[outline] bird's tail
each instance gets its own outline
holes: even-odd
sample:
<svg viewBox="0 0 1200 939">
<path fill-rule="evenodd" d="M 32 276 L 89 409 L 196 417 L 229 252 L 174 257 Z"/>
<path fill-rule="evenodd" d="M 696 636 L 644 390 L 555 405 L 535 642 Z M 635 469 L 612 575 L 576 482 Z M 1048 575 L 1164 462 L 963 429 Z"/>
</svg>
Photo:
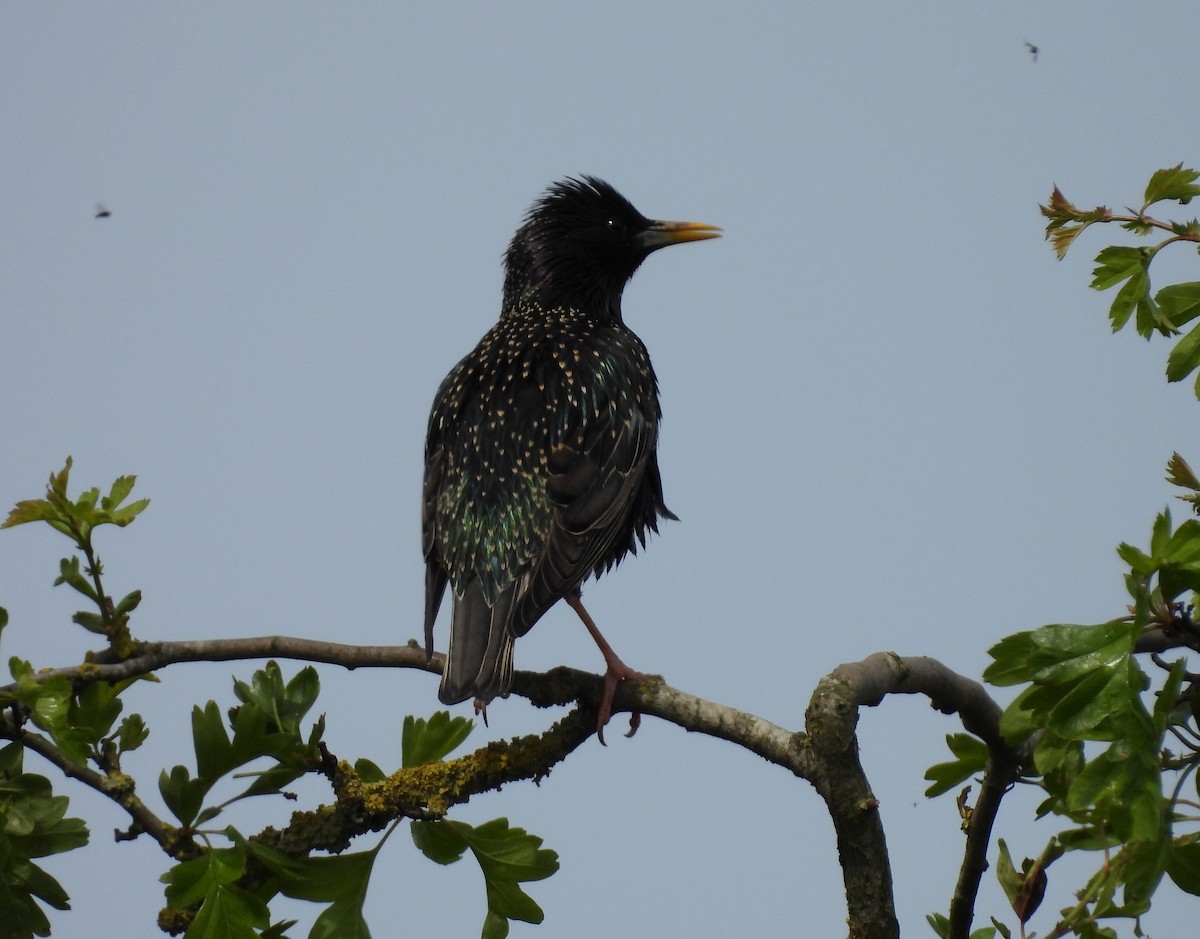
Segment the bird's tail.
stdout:
<svg viewBox="0 0 1200 939">
<path fill-rule="evenodd" d="M 505 591 L 493 606 L 488 606 L 478 581 L 473 580 L 467 587 L 463 597 L 453 597 L 450 635 L 446 661 L 439 689 L 439 699 L 444 704 L 451 705 L 472 698 L 487 702 L 508 692 L 512 682 L 514 637 L 508 627 L 514 591 Z"/>
</svg>

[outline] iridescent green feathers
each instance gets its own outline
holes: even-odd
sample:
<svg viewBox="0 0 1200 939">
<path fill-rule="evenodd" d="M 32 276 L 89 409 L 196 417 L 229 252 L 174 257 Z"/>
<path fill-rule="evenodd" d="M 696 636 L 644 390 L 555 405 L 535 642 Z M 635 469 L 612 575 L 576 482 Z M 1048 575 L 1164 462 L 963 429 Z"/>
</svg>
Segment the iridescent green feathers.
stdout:
<svg viewBox="0 0 1200 939">
<path fill-rule="evenodd" d="M 622 288 L 647 254 L 665 244 L 707 236 L 677 224 L 650 222 L 606 183 L 587 177 L 555 183 L 533 207 L 507 251 L 504 299 L 499 321 L 451 372 L 437 391 L 428 427 L 423 508 L 423 546 L 426 562 L 426 643 L 431 651 L 433 626 L 447 583 L 454 587 L 450 645 L 439 696 L 447 704 L 474 697 L 484 702 L 509 690 L 513 644 L 560 598 L 577 590 L 585 577 L 605 571 L 644 541 L 660 517 L 675 518 L 664 506 L 655 450 L 660 416 L 656 378 L 643 343 L 621 320 Z"/>
</svg>

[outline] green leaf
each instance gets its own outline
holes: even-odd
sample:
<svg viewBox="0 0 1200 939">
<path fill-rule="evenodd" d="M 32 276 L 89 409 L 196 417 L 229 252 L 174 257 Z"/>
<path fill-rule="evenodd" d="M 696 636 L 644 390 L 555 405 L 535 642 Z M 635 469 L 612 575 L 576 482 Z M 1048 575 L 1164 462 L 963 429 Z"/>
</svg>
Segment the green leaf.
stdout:
<svg viewBox="0 0 1200 939">
<path fill-rule="evenodd" d="M 1171 841 L 1167 838 L 1160 838 L 1155 840 L 1131 844 L 1119 855 L 1123 865 L 1122 878 L 1124 882 L 1124 907 L 1128 911 L 1127 915 L 1139 913 L 1149 910 L 1153 893 L 1164 875 L 1171 851 Z"/>
<path fill-rule="evenodd" d="M 1200 481 L 1184 458 L 1178 452 L 1174 452 L 1167 465 L 1167 481 L 1173 485 L 1195 491 L 1200 491 Z"/>
<path fill-rule="evenodd" d="M 136 475 L 119 476 L 114 482 L 108 495 L 101 500 L 101 508 L 108 511 L 118 508 L 131 492 L 136 482 Z"/>
<path fill-rule="evenodd" d="M 1023 885 L 1023 878 L 1016 869 L 1007 845 L 1004 839 L 1000 838 L 997 843 L 999 853 L 996 868 L 997 878 L 1010 904 L 1015 903 L 1021 892 Z"/>
<path fill-rule="evenodd" d="M 1182 890 L 1193 895 L 1200 896 L 1200 836 L 1192 835 L 1185 839 L 1179 839 L 1171 843 L 1166 860 L 1166 872 L 1173 882 Z"/>
<path fill-rule="evenodd" d="M 1195 183 L 1200 174 L 1195 170 L 1183 167 L 1181 163 L 1174 167 L 1158 170 L 1152 176 L 1146 188 L 1143 209 L 1158 201 L 1173 200 L 1186 204 L 1191 198 L 1200 193 L 1200 188 Z"/>
<path fill-rule="evenodd" d="M 242 763 L 234 754 L 233 746 L 226 731 L 221 713 L 215 701 L 209 700 L 204 707 L 194 706 L 192 712 L 192 734 L 198 777 L 213 782 Z"/>
<path fill-rule="evenodd" d="M 301 861 L 295 871 L 281 880 L 280 891 L 289 897 L 330 904 L 317 919 L 309 935 L 310 939 L 337 939 L 341 937 L 359 937 L 366 939 L 371 936 L 361 909 L 366 897 L 369 879 L 381 842 L 376 848 L 366 852 L 348 853 L 332 857 L 310 857 Z"/>
<path fill-rule="evenodd" d="M 474 724 L 469 718 L 451 717 L 448 711 L 438 711 L 427 720 L 406 716 L 403 723 L 402 738 L 402 766 L 406 769 L 442 759 L 460 745 L 472 731 Z"/>
<path fill-rule="evenodd" d="M 1110 246 L 1101 250 L 1096 257 L 1097 266 L 1093 271 L 1093 279 L 1090 285 L 1093 289 L 1102 291 L 1126 280 L 1145 270 L 1145 256 L 1142 248 L 1123 246 Z"/>
<path fill-rule="evenodd" d="M 169 907 L 184 908 L 203 902 L 186 935 L 186 939 L 250 939 L 259 935 L 256 931 L 267 927 L 270 918 L 264 902 L 235 883 L 245 872 L 246 853 L 243 847 L 236 844 L 229 848 L 214 849 L 195 859 L 179 863 L 166 872 L 161 879 L 167 885 L 164 891 Z"/>
<path fill-rule="evenodd" d="M 1140 270 L 1133 273 L 1117 293 L 1110 308 L 1109 316 L 1114 333 L 1125 326 L 1133 312 L 1140 309 L 1140 305 L 1148 295 L 1150 287 L 1148 275 L 1145 271 Z M 1142 319 L 1139 315 L 1137 326 L 1139 334 L 1147 335 L 1142 326 Z"/>
<path fill-rule="evenodd" d="M 386 775 L 382 769 L 375 763 L 365 758 L 360 758 L 354 763 L 354 768 L 361 781 L 365 783 L 370 783 L 379 782 L 385 779 Z"/>
<path fill-rule="evenodd" d="M 950 932 L 950 925 L 948 917 L 940 913 L 933 913 L 926 916 L 926 921 L 937 936 L 941 939 L 948 939 Z"/>
<path fill-rule="evenodd" d="M 439 864 L 446 865 L 459 861 L 462 857 L 467 847 L 466 841 L 454 828 L 439 821 L 413 821 L 409 829 L 414 843 L 428 858 Z"/>
<path fill-rule="evenodd" d="M 988 651 L 994 660 L 984 671 L 985 680 L 996 685 L 1009 685 L 1029 681 L 1061 683 L 1082 675 L 1100 665 L 1114 665 L 1129 653 L 1139 631 L 1134 624 L 1118 620 L 1093 626 L 1055 624 L 1004 638 Z"/>
<path fill-rule="evenodd" d="M 470 848 L 484 874 L 488 903 L 488 912 L 483 931 L 484 936 L 506 936 L 509 919 L 539 924 L 544 917 L 542 910 L 520 887 L 520 883 L 543 879 L 555 873 L 559 867 L 556 852 L 541 848 L 542 840 L 518 828 L 511 828 L 505 818 L 498 818 L 477 827 L 446 819 L 434 822 L 413 822 L 413 841 L 428 856 L 439 863 L 452 863 L 463 855 L 463 848 Z"/>
<path fill-rule="evenodd" d="M 98 744 L 109 733 L 124 707 L 119 695 L 136 680 L 130 679 L 115 683 L 99 681 L 88 683 L 71 700 L 68 718 L 71 727 L 79 733 L 82 739 L 93 745 Z"/>
<path fill-rule="evenodd" d="M 169 775 L 165 770 L 160 773 L 159 782 L 159 789 L 165 803 L 169 809 L 184 827 L 193 827 L 203 805 L 203 800 L 211 784 L 204 779 L 192 779 L 187 768 L 181 765 L 175 765 Z"/>
<path fill-rule="evenodd" d="M 116 737 L 120 752 L 125 753 L 135 750 L 141 746 L 149 736 L 149 729 L 140 715 L 132 714 L 124 718 L 118 728 Z"/>
<path fill-rule="evenodd" d="M 76 556 L 60 559 L 60 575 L 54 582 L 54 587 L 65 583 L 95 603 L 99 602 L 98 597 L 91 583 L 84 575 L 80 566 L 80 559 Z"/>
<path fill-rule="evenodd" d="M 1185 378 L 1200 365 L 1200 327 L 1195 327 L 1180 339 L 1169 353 L 1166 369 L 1166 375 L 1169 382 L 1176 382 Z"/>
<path fill-rule="evenodd" d="M 988 758 L 988 748 L 984 743 L 972 735 L 959 733 L 947 735 L 946 741 L 956 760 L 937 764 L 926 770 L 925 778 L 934 783 L 925 792 L 926 797 L 934 797 L 950 790 L 985 769 Z"/>
<path fill-rule="evenodd" d="M 49 922 L 39 904 L 43 903 L 55 909 L 69 909 L 69 897 L 59 883 L 32 860 L 82 847 L 88 841 L 88 831 L 82 819 L 65 817 L 68 801 L 66 796 L 54 796 L 49 780 L 39 775 L 23 773 L 23 747 L 15 743 L 0 749 L 0 913 L 0 931 L 6 936 L 49 935 Z"/>
<path fill-rule="evenodd" d="M 1180 691 L 1186 673 L 1187 663 L 1186 659 L 1181 657 L 1173 663 L 1164 686 L 1157 695 L 1152 715 L 1155 727 L 1160 736 L 1165 733 L 1167 727 L 1173 723 L 1172 716 L 1179 708 Z"/>
<path fill-rule="evenodd" d="M 1177 329 L 1200 315 L 1200 282 L 1189 282 L 1165 286 L 1159 290 L 1154 298 L 1161 309 L 1164 320 Z"/>
<path fill-rule="evenodd" d="M 1111 213 L 1107 207 L 1100 206 L 1091 211 L 1082 211 L 1067 200 L 1056 185 L 1053 190 L 1048 203 L 1039 207 L 1042 215 L 1048 219 L 1045 236 L 1052 244 L 1058 258 L 1062 258 L 1077 237 L 1093 223 L 1108 219 Z"/>
<path fill-rule="evenodd" d="M 177 863 L 159 878 L 165 885 L 164 892 L 168 905 L 178 908 L 185 908 L 203 900 L 214 885 L 234 883 L 245 871 L 245 852 L 239 845 L 231 848 L 211 850 L 197 858 Z"/>
<path fill-rule="evenodd" d="M 0 524 L 0 528 L 7 528 L 38 521 L 50 522 L 59 520 L 59 514 L 49 502 L 39 499 L 19 501 L 10 512 L 5 521 Z"/>
<path fill-rule="evenodd" d="M 206 897 L 195 918 L 185 934 L 185 939 L 259 939 L 261 930 L 269 925 L 269 913 L 266 904 L 248 891 L 235 885 L 218 885 Z"/>
</svg>

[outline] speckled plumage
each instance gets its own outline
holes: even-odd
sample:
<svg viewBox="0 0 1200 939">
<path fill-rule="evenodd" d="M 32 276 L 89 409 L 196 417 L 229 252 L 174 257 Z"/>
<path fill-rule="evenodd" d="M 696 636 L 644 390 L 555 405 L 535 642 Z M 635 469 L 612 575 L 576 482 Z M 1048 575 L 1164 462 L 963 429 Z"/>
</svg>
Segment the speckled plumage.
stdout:
<svg viewBox="0 0 1200 939">
<path fill-rule="evenodd" d="M 588 574 L 600 575 L 642 544 L 661 518 L 676 518 L 664 505 L 656 451 L 660 411 L 656 377 L 643 342 L 622 322 L 621 296 L 624 285 L 648 253 L 668 244 L 717 236 L 717 228 L 698 224 L 651 222 L 605 182 L 588 177 L 556 183 L 536 202 L 508 248 L 503 302 L 499 321 L 443 381 L 435 398 L 426 438 L 422 544 L 426 561 L 426 644 L 431 652 L 433 627 L 447 583 L 453 587 L 450 643 L 438 697 L 449 705 L 472 697 L 482 703 L 507 692 L 511 682 L 514 643 L 559 599 L 575 592 Z"/>
</svg>

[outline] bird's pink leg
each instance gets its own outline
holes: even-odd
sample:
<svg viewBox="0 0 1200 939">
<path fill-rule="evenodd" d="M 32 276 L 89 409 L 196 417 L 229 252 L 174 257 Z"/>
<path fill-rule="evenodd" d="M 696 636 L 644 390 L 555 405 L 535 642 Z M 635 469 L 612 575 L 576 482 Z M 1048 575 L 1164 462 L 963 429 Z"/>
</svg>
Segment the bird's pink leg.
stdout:
<svg viewBox="0 0 1200 939">
<path fill-rule="evenodd" d="M 582 603 L 580 591 L 564 595 L 564 600 L 574 609 L 600 650 L 606 662 L 603 692 L 597 718 L 597 735 L 601 745 L 605 744 L 603 730 L 611 716 L 613 699 L 619 683 L 624 680 L 643 680 L 652 676 L 637 671 L 626 665 L 617 655 L 598 628 Z M 631 717 L 630 732 L 625 736 L 632 736 L 636 731 L 640 723 L 640 714 L 635 712 Z"/>
</svg>

